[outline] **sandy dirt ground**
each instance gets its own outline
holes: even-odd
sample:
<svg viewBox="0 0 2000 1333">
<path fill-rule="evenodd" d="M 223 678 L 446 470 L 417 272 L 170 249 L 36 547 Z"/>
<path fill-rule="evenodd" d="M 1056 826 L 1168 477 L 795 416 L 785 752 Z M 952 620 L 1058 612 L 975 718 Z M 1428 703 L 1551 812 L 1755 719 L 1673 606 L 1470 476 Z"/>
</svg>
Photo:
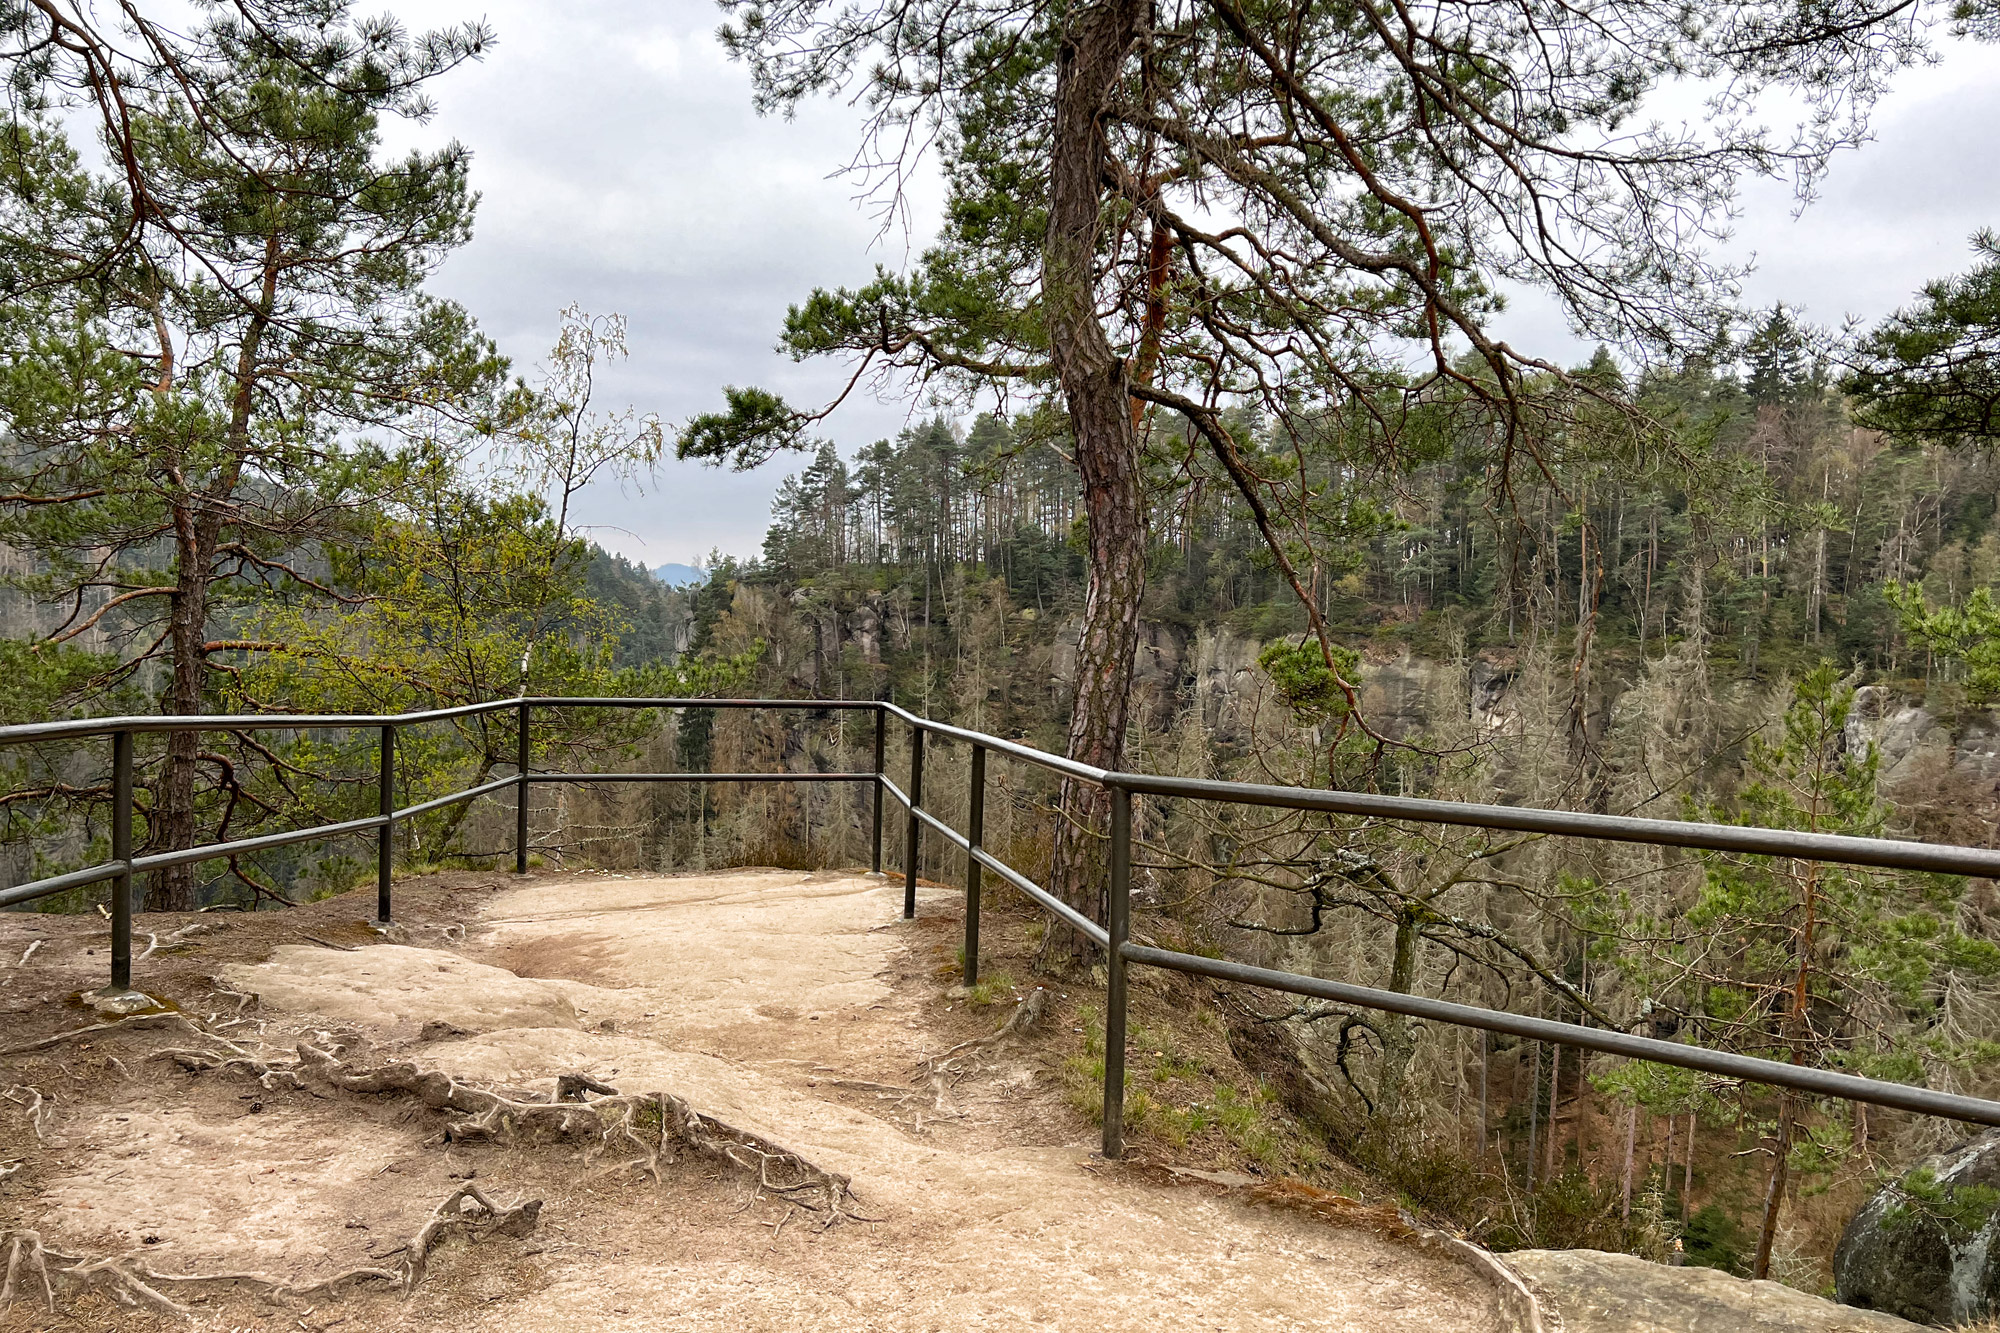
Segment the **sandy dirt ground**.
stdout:
<svg viewBox="0 0 2000 1333">
<path fill-rule="evenodd" d="M 965 1035 L 940 1029 L 912 981 L 911 953 L 926 923 L 900 921 L 901 886 L 854 874 L 745 871 L 677 877 L 472 877 L 399 900 L 400 928 L 378 936 L 355 917 L 358 898 L 236 919 L 146 918 L 159 947 L 136 968 L 141 982 L 201 1027 L 278 1066 L 304 1040 L 359 1066 L 401 1061 L 515 1095 L 551 1095 L 565 1074 L 630 1093 L 663 1092 L 851 1180 L 853 1216 L 837 1222 L 757 1187 L 755 1176 L 685 1159 L 654 1182 L 619 1153 L 592 1154 L 573 1142 L 447 1142 L 439 1114 L 410 1097 L 259 1080 L 246 1068 L 190 1073 L 168 1051 L 202 1044 L 176 1020 L 115 1029 L 8 1054 L 0 1071 L 0 1206 L 6 1222 L 72 1254 L 136 1255 L 158 1272 L 256 1271 L 299 1283 L 392 1258 L 442 1199 L 470 1179 L 498 1202 L 545 1201 L 532 1234 L 445 1244 L 407 1299 L 371 1288 L 319 1302 L 274 1305 L 237 1292 L 190 1302 L 196 1328 L 1091 1330 L 1487 1330 L 1506 1326 L 1491 1276 L 1379 1232 L 1257 1205 L 1240 1190 L 1169 1180 L 1092 1158 L 1093 1131 L 1061 1103 L 1031 1041 L 975 1053 L 970 1076 L 942 1089 L 912 1078 Z M 98 1020 L 71 997 L 102 982 L 102 922 L 0 916 L 0 1048 L 18 1048 Z M 145 1329 L 189 1326 L 187 1319 L 123 1310 L 100 1292 L 65 1293 L 54 1315 L 20 1276 L 3 1328 Z M 920 917 L 953 914 L 952 895 L 927 889 Z"/>
</svg>

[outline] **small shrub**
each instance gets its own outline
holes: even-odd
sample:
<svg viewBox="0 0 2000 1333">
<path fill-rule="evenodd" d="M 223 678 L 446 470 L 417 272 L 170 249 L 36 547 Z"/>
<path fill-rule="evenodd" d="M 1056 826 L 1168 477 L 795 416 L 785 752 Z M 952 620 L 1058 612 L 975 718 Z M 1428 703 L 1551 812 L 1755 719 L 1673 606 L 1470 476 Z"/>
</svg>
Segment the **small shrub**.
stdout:
<svg viewBox="0 0 2000 1333">
<path fill-rule="evenodd" d="M 1715 1204 L 1709 1203 L 1697 1210 L 1689 1219 L 1683 1234 L 1683 1244 L 1686 1264 L 1716 1269 L 1739 1276 L 1748 1276 L 1747 1251 L 1748 1238 L 1735 1219 Z"/>
<path fill-rule="evenodd" d="M 990 1006 L 1004 999 L 1011 1000 L 1016 992 L 1016 981 L 1006 972 L 998 972 L 985 977 L 969 989 L 967 1000 L 971 1005 L 979 1007 Z"/>
</svg>

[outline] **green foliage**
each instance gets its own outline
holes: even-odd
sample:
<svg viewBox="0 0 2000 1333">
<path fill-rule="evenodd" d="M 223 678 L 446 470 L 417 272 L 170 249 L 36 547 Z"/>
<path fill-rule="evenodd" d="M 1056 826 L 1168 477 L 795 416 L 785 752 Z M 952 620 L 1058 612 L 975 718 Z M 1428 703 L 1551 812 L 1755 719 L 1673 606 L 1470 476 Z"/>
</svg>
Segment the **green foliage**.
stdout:
<svg viewBox="0 0 2000 1333">
<path fill-rule="evenodd" d="M 1861 343 L 1844 386 L 1857 403 L 1857 416 L 1866 424 L 1902 437 L 1946 443 L 1992 443 L 2000 439 L 2000 237 L 1984 230 L 1971 239 L 1978 262 L 1966 273 L 1927 284 L 1918 300 L 1881 323 Z"/>
<path fill-rule="evenodd" d="M 1302 723 L 1310 725 L 1341 721 L 1351 710 L 1342 681 L 1351 686 L 1359 679 L 1360 654 L 1336 644 L 1333 648 L 1334 665 L 1330 668 L 1318 642 L 1310 638 L 1297 643 L 1281 639 L 1264 647 L 1256 662 L 1270 678 L 1280 697 Z"/>
<path fill-rule="evenodd" d="M 1734 1217 L 1713 1201 L 1692 1212 L 1683 1232 L 1683 1246 L 1686 1263 L 1693 1266 L 1716 1269 L 1738 1276 L 1747 1276 L 1750 1270 L 1750 1249 L 1752 1240 Z"/>
<path fill-rule="evenodd" d="M 1960 606 L 1929 607 L 1920 586 L 1893 583 L 1886 588 L 1886 596 L 1900 613 L 1902 629 L 1912 640 L 1949 659 L 1964 663 L 1966 691 L 1974 703 L 1984 704 L 2000 697 L 2000 606 L 1989 587 L 1975 587 Z"/>
<path fill-rule="evenodd" d="M 1883 1215 L 1884 1225 L 1892 1229 L 1920 1225 L 1935 1228 L 1951 1246 L 1960 1245 L 1987 1226 L 2000 1206 L 2000 1189 L 1981 1185 L 1948 1185 L 1940 1181 L 1929 1167 L 1914 1167 L 1898 1181 L 1896 1198 Z"/>
<path fill-rule="evenodd" d="M 777 396 L 761 389 L 725 386 L 725 411 L 698 415 L 690 419 L 677 436 L 675 447 L 676 458 L 731 466 L 734 471 L 750 470 L 782 451 L 802 451 L 809 447 L 803 418 Z"/>
</svg>

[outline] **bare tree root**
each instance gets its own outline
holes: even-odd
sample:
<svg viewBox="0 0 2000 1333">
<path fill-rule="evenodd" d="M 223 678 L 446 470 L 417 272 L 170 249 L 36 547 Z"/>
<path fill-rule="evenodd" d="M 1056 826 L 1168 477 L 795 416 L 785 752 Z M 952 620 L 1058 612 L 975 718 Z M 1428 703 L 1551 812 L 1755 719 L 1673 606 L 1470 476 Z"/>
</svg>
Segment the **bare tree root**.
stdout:
<svg viewBox="0 0 2000 1333">
<path fill-rule="evenodd" d="M 10 1309 L 24 1276 L 38 1285 L 42 1302 L 54 1314 L 58 1287 L 100 1288 L 125 1306 L 192 1318 L 194 1312 L 168 1293 L 196 1294 L 241 1289 L 275 1302 L 326 1299 L 340 1296 L 365 1284 L 380 1283 L 408 1295 L 426 1277 L 430 1255 L 445 1240 L 458 1235 L 472 1242 L 496 1235 L 524 1237 L 537 1227 L 543 1201 L 533 1200 L 502 1208 L 469 1181 L 452 1192 L 403 1247 L 396 1267 L 357 1267 L 315 1284 L 293 1284 L 255 1273 L 169 1274 L 155 1272 L 132 1255 L 94 1259 L 50 1250 L 35 1230 L 0 1232 L 0 1243 L 7 1251 L 4 1283 L 0 1283 L 0 1314 Z"/>
<path fill-rule="evenodd" d="M 0 1050 L 0 1058 L 8 1057 L 51 1048 L 69 1041 L 105 1033 L 165 1027 L 180 1027 L 199 1036 L 213 1036 L 182 1013 L 168 1012 L 144 1013 L 110 1021 L 67 1030 L 39 1039 Z"/>
<path fill-rule="evenodd" d="M 920 1063 L 910 1085 L 893 1085 L 866 1080 L 838 1078 L 823 1081 L 832 1087 L 875 1094 L 878 1100 L 892 1100 L 900 1104 L 927 1098 L 932 1121 L 959 1118 L 951 1106 L 950 1093 L 953 1086 L 983 1066 L 982 1056 L 1022 1038 L 1039 1025 L 1047 1009 L 1048 991 L 1040 987 L 1019 1003 L 1002 1026 L 986 1036 L 962 1042 L 939 1055 Z M 917 1112 L 916 1131 L 922 1133 L 924 1114 Z"/>
<path fill-rule="evenodd" d="M 38 1141 L 44 1138 L 48 1122 L 55 1114 L 54 1106 L 46 1100 L 38 1089 L 27 1085 L 15 1085 L 1 1095 L 9 1101 L 21 1106 Z"/>
<path fill-rule="evenodd" d="M 224 1070 L 242 1070 L 249 1073 L 267 1091 L 304 1089 L 304 1081 L 294 1068 L 272 1065 L 251 1055 L 219 1054 L 199 1049 L 174 1047 L 153 1052 L 148 1059 L 171 1059 L 190 1073 Z"/>
<path fill-rule="evenodd" d="M 575 1074 L 558 1080 L 558 1099 L 544 1100 L 531 1093 L 508 1096 L 408 1062 L 357 1070 L 331 1052 L 301 1043 L 298 1067 L 309 1076 L 340 1090 L 366 1094 L 401 1093 L 414 1096 L 432 1110 L 456 1114 L 443 1131 L 449 1141 L 537 1139 L 589 1141 L 592 1160 L 616 1149 L 638 1153 L 614 1169 L 643 1173 L 662 1183 L 664 1166 L 676 1163 L 680 1151 L 750 1175 L 758 1189 L 823 1215 L 821 1230 L 847 1218 L 858 1218 L 848 1177 L 821 1168 L 780 1144 L 691 1108 L 684 1100 L 665 1092 L 623 1094 L 610 1086 Z"/>
<path fill-rule="evenodd" d="M 962 1042 L 919 1066 L 917 1081 L 935 1094 L 938 1109 L 943 1110 L 948 1087 L 980 1067 L 980 1057 L 1023 1038 L 1040 1024 L 1047 1010 L 1049 995 L 1048 989 L 1039 987 L 1017 1005 L 1005 1023 L 987 1036 Z"/>
</svg>

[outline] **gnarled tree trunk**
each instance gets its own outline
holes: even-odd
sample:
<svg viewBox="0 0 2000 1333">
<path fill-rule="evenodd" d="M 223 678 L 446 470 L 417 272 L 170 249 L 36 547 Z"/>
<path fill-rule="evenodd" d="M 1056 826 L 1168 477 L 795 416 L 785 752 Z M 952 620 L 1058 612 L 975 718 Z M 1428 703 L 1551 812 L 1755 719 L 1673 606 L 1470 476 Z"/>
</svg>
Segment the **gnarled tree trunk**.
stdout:
<svg viewBox="0 0 2000 1333">
<path fill-rule="evenodd" d="M 1144 523 L 1137 437 L 1131 410 L 1129 368 L 1111 346 L 1097 314 L 1096 265 L 1107 148 L 1100 118 L 1125 69 L 1147 7 L 1139 0 L 1108 0 L 1079 13 L 1064 36 L 1058 58 L 1051 160 L 1051 208 L 1043 259 L 1043 297 L 1054 366 L 1073 427 L 1088 530 L 1088 582 L 1076 668 L 1076 688 L 1067 741 L 1068 756 L 1097 767 L 1120 766 L 1144 577 Z M 1102 921 L 1103 858 L 1098 847 L 1107 804 L 1104 793 L 1083 783 L 1064 783 L 1052 864 L 1052 891 L 1078 909 Z M 1083 938 L 1057 924 L 1050 930 L 1039 960 L 1046 965 L 1081 960 L 1089 949 Z"/>
<path fill-rule="evenodd" d="M 189 716 L 202 713 L 206 668 L 205 651 L 212 558 L 217 537 L 212 522 L 205 520 L 190 495 L 175 506 L 176 587 L 172 595 L 169 625 L 169 677 L 161 711 L 171 715 Z M 168 733 L 163 773 L 153 789 L 148 821 L 148 849 L 156 853 L 195 846 L 197 767 L 201 737 L 192 731 Z M 153 872 L 148 881 L 146 907 L 155 911 L 190 911 L 197 907 L 193 865 L 179 865 Z"/>
</svg>

